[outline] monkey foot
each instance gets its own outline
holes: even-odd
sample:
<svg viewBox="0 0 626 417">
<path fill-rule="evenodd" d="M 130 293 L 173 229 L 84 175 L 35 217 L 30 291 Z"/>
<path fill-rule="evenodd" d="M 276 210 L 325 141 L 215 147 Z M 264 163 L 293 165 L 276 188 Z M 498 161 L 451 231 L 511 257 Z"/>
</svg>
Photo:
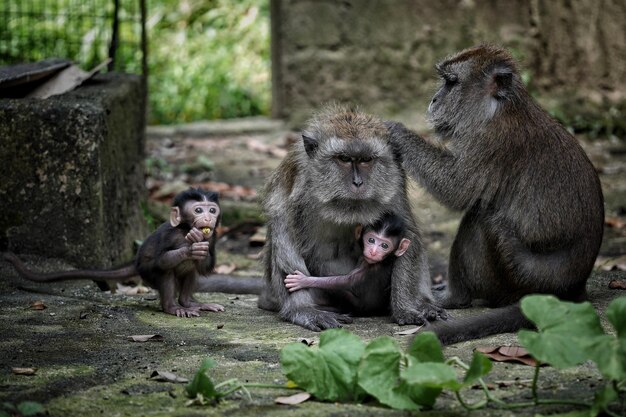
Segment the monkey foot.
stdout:
<svg viewBox="0 0 626 417">
<path fill-rule="evenodd" d="M 203 311 L 208 311 L 217 312 L 224 311 L 224 307 L 222 305 L 213 303 L 201 303 L 194 305 L 195 306 L 193 307 Z"/>
<path fill-rule="evenodd" d="M 350 316 L 327 311 L 322 311 L 312 308 L 306 308 L 284 315 L 285 319 L 313 331 L 320 331 L 332 328 L 342 327 L 342 324 L 347 324 L 352 323 L 352 319 Z"/>
<path fill-rule="evenodd" d="M 446 310 L 432 304 L 424 303 L 419 308 L 395 313 L 393 315 L 394 320 L 400 325 L 409 325 L 407 324 L 424 325 L 430 321 L 441 320 L 447 320 L 448 316 Z"/>
<path fill-rule="evenodd" d="M 174 307 L 166 309 L 165 308 L 165 312 L 169 314 L 175 315 L 178 317 L 198 317 L 200 316 L 199 311 L 198 309 L 192 308 L 188 308 L 177 306 L 178 307 Z"/>
</svg>

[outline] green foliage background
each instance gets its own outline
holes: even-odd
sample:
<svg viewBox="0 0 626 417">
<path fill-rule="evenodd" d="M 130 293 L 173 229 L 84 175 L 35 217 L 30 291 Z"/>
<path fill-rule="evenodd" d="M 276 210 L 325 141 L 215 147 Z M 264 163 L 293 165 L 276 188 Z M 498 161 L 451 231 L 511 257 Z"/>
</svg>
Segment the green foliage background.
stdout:
<svg viewBox="0 0 626 417">
<path fill-rule="evenodd" d="M 268 114 L 270 104 L 270 57 L 269 0 L 146 0 L 147 12 L 149 92 L 149 124 L 169 124 L 196 120 L 228 118 Z M 112 32 L 110 19 L 114 6 L 114 0 L 6 0 L 0 3 L 0 65 L 40 60 L 52 57 L 67 58 L 77 63 L 84 69 L 91 69 L 107 57 Z M 121 0 L 120 5 L 119 45 L 116 55 L 116 69 L 141 74 L 141 34 L 139 0 Z"/>
<path fill-rule="evenodd" d="M 268 114 L 270 104 L 270 60 L 269 9 L 268 0 L 150 0 L 147 25 L 149 36 L 149 58 L 150 124 L 184 122 L 202 119 L 216 119 Z"/>
</svg>

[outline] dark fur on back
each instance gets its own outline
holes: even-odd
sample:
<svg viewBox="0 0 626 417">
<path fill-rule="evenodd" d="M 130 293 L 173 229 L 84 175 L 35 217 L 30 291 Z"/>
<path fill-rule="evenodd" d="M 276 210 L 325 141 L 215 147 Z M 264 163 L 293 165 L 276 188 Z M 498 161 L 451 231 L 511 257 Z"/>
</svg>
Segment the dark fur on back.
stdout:
<svg viewBox="0 0 626 417">
<path fill-rule="evenodd" d="M 393 143 L 403 152 L 405 167 L 424 187 L 446 206 L 464 212 L 450 255 L 447 290 L 433 293 L 444 308 L 467 308 L 475 300 L 485 300 L 490 307 L 501 307 L 477 317 L 436 324 L 431 328 L 447 343 L 513 330 L 528 324 L 516 303 L 525 295 L 536 293 L 552 294 L 566 300 L 579 301 L 585 298 L 585 288 L 602 240 L 604 218 L 603 197 L 597 173 L 576 139 L 535 102 L 525 89 L 516 65 L 508 51 L 491 45 L 484 45 L 462 51 L 436 65 L 442 82 L 429 107 L 429 118 L 435 130 L 447 144 L 433 143 L 417 136 L 399 124 L 390 123 Z"/>
</svg>

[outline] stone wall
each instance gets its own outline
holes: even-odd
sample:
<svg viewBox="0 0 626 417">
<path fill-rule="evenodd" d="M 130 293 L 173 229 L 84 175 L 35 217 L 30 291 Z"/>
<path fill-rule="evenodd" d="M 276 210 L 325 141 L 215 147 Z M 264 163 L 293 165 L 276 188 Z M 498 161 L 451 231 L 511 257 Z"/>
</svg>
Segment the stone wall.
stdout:
<svg viewBox="0 0 626 417">
<path fill-rule="evenodd" d="M 87 85 L 68 93 L 43 100 L 33 99 L 0 99 L 0 199 L 2 206 L 0 213 L 0 249 L 64 258 L 81 267 L 104 267 L 131 259 L 133 252 L 133 240 L 145 238 L 147 230 L 140 205 L 145 198 L 143 159 L 145 122 L 145 97 L 143 84 L 139 76 L 108 74 L 97 77 Z"/>
<path fill-rule="evenodd" d="M 437 82 L 433 68 L 436 62 L 460 49 L 485 42 L 500 44 L 509 48 L 521 62 L 531 87 L 543 92 L 558 93 L 560 87 L 608 91 L 619 90 L 623 93 L 623 81 L 626 77 L 626 3 L 619 0 L 590 1 L 513 0 L 509 1 L 477 0 L 271 0 L 272 21 L 273 109 L 274 117 L 284 117 L 298 125 L 318 104 L 330 101 L 356 102 L 369 110 L 385 115 L 424 110 L 435 88 Z"/>
</svg>

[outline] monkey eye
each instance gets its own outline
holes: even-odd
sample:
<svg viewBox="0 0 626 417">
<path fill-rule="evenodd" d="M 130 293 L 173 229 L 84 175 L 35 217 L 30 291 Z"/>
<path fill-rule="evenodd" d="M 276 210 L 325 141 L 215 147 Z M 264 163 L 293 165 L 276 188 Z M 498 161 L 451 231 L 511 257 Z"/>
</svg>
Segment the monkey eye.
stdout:
<svg viewBox="0 0 626 417">
<path fill-rule="evenodd" d="M 196 207 L 194 210 L 195 213 L 198 214 L 202 213 L 203 211 L 204 210 L 200 207 Z"/>
<path fill-rule="evenodd" d="M 389 249 L 389 245 L 387 243 L 383 243 L 382 242 L 381 247 L 386 250 Z"/>
<path fill-rule="evenodd" d="M 375 242 L 374 238 L 370 238 L 372 237 L 368 238 L 368 243 L 372 244 L 376 243 Z"/>
<path fill-rule="evenodd" d="M 373 158 L 371 157 L 362 157 L 364 158 L 360 158 L 360 163 L 364 163 L 366 164 L 372 162 Z"/>
<path fill-rule="evenodd" d="M 443 77 L 445 82 L 446 86 L 451 87 L 455 85 L 458 81 L 458 79 L 457 75 L 453 74 L 448 74 Z"/>
<path fill-rule="evenodd" d="M 340 161 L 344 163 L 348 163 L 352 162 L 352 158 L 346 155 L 341 155 L 339 156 L 338 157 L 339 161 Z"/>
<path fill-rule="evenodd" d="M 209 210 L 209 211 L 211 214 L 215 214 L 217 210 L 215 209 L 217 208 L 211 207 Z"/>
</svg>

